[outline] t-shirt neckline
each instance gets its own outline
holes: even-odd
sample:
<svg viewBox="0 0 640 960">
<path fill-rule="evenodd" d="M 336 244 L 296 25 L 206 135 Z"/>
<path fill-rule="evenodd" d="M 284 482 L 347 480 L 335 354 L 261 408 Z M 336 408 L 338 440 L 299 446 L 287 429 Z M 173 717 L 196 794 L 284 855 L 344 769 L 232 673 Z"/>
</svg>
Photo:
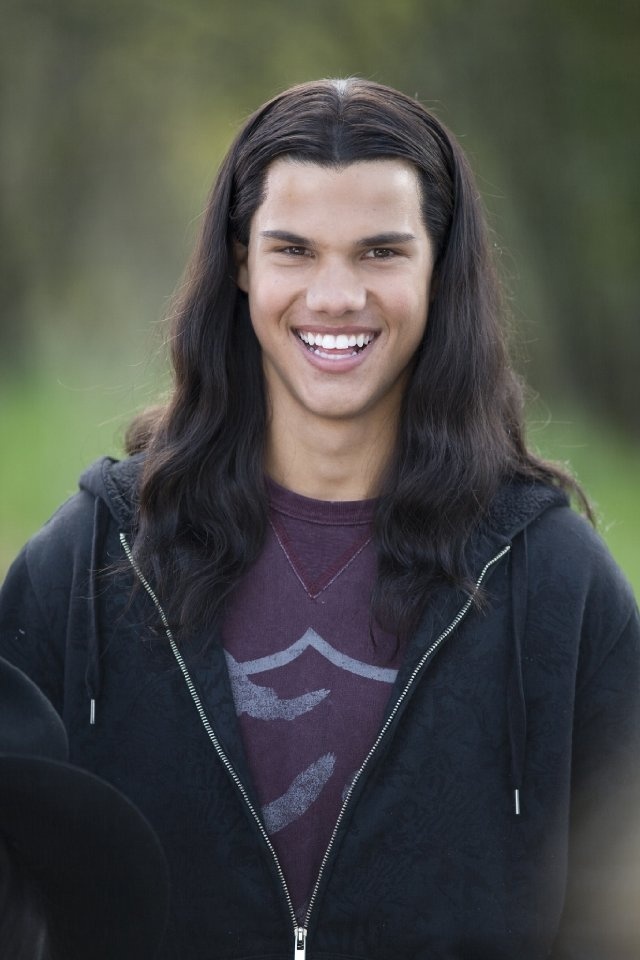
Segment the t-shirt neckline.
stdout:
<svg viewBox="0 0 640 960">
<path fill-rule="evenodd" d="M 320 500 L 308 497 L 285 488 L 267 476 L 266 483 L 269 502 L 271 509 L 283 515 L 311 522 L 329 524 L 367 524 L 372 522 L 378 502 L 377 498 L 351 501 Z"/>
</svg>

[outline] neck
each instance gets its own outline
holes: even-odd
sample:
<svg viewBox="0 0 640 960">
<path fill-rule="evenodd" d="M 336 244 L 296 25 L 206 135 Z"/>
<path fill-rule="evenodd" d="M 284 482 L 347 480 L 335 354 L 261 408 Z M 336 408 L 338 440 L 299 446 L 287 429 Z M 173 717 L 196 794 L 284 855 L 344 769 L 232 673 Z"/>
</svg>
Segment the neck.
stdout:
<svg viewBox="0 0 640 960">
<path fill-rule="evenodd" d="M 282 486 L 296 493 L 318 500 L 356 500 L 369 499 L 379 495 L 382 480 L 394 447 L 397 429 L 396 422 L 370 424 L 336 420 L 328 421 L 314 419 L 312 423 L 304 423 L 304 429 L 295 429 L 297 425 L 287 421 L 283 423 L 275 414 L 268 425 L 266 453 L 266 469 L 270 476 Z"/>
</svg>

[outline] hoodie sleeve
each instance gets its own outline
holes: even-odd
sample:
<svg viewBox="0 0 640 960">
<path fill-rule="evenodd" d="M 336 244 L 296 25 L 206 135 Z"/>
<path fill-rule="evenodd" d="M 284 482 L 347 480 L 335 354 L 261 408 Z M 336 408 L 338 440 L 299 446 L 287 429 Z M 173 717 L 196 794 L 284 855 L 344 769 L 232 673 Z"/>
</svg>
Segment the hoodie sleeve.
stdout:
<svg viewBox="0 0 640 960">
<path fill-rule="evenodd" d="M 572 768 L 572 797 L 568 884 L 562 923 L 551 960 L 631 960 L 640 957 L 640 625 L 638 611 L 625 584 L 616 590 L 605 576 L 598 586 L 597 612 L 586 611 L 574 715 Z M 624 627 L 612 630 L 611 624 L 619 623 L 622 615 Z"/>
<path fill-rule="evenodd" d="M 63 711 L 65 688 L 65 663 L 68 645 L 78 641 L 87 617 L 87 599 L 91 561 L 91 536 L 93 521 L 93 497 L 82 491 L 65 503 L 23 549 L 10 568 L 0 592 L 0 654 L 31 677 L 49 698 L 59 712 Z"/>
</svg>

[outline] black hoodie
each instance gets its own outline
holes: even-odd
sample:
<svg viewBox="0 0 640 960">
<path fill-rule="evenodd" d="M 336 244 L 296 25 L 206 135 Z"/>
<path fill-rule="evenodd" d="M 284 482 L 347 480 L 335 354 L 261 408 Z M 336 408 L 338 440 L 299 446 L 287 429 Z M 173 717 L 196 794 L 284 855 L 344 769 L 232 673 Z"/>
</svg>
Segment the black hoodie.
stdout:
<svg viewBox="0 0 640 960">
<path fill-rule="evenodd" d="M 480 609 L 463 593 L 444 587 L 432 600 L 400 670 L 379 737 L 349 791 L 303 925 L 297 928 L 284 881 L 262 824 L 239 736 L 221 644 L 206 636 L 184 641 L 170 633 L 151 583 L 137 576 L 129 560 L 139 459 L 118 463 L 105 458 L 82 476 L 81 489 L 24 548 L 8 575 L 0 598 L 0 653 L 33 677 L 58 708 L 68 729 L 72 760 L 114 783 L 144 811 L 165 845 L 172 872 L 173 917 L 161 957 L 174 960 L 285 958 L 372 960 L 638 960 L 640 949 L 640 627 L 632 593 L 596 533 L 569 508 L 562 493 L 543 485 L 516 483 L 503 489 L 470 547 L 476 581 L 483 586 L 485 602 Z"/>
</svg>

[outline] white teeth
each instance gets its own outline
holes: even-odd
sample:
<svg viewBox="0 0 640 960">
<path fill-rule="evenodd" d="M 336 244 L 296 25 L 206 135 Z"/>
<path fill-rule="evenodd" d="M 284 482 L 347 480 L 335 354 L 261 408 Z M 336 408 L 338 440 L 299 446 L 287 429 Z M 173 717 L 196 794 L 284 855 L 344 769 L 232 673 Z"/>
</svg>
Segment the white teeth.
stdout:
<svg viewBox="0 0 640 960">
<path fill-rule="evenodd" d="M 361 348 L 369 344 L 374 338 L 374 334 L 368 334 L 360 333 L 356 335 L 339 334 L 335 335 L 329 334 L 315 334 L 311 332 L 303 331 L 298 331 L 299 338 L 305 343 L 312 347 L 320 347 L 324 350 L 343 350 L 356 347 Z"/>
</svg>

